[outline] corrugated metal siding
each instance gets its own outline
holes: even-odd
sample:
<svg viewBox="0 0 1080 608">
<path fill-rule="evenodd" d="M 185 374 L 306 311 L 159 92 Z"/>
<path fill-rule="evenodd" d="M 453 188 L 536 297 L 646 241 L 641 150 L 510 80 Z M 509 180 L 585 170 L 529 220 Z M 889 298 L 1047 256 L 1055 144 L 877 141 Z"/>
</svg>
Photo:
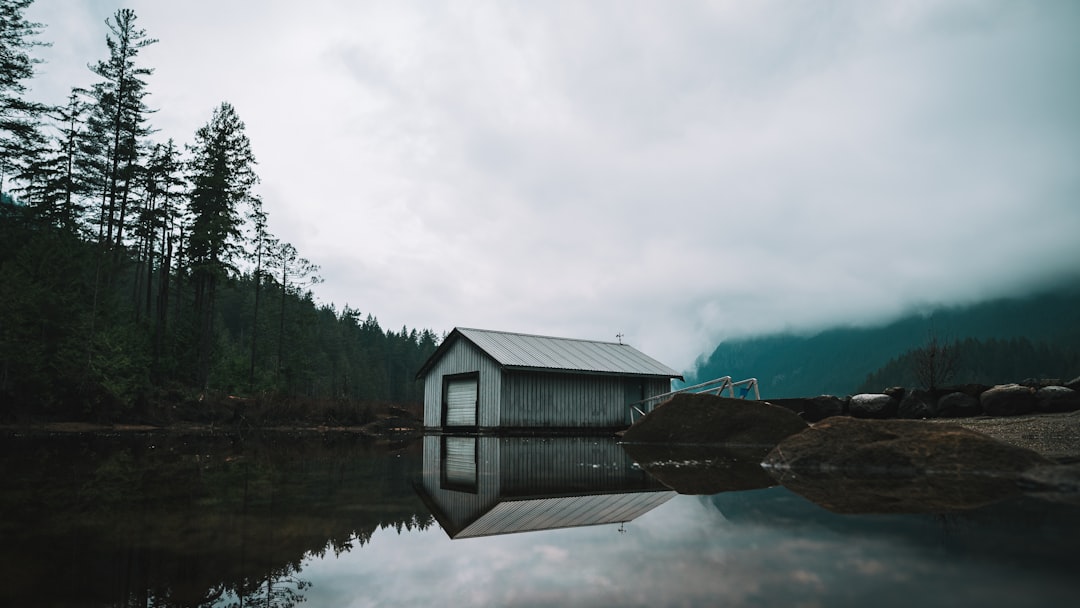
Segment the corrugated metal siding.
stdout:
<svg viewBox="0 0 1080 608">
<path fill-rule="evenodd" d="M 628 345 L 615 343 L 531 335 L 464 328 L 455 328 L 461 334 L 495 359 L 500 365 L 513 367 L 621 374 L 662 376 L 670 378 L 680 376 L 677 372 Z"/>
<path fill-rule="evenodd" d="M 593 525 L 612 524 L 630 521 L 670 500 L 677 493 L 670 491 L 663 491 L 601 495 L 590 495 L 509 501 L 501 502 L 457 534 L 454 538 L 465 538 Z"/>
<path fill-rule="evenodd" d="M 441 426 L 443 376 L 471 372 L 479 372 L 479 415 L 478 424 L 482 427 L 499 427 L 499 410 L 498 405 L 502 383 L 501 378 L 502 370 L 495 361 L 467 341 L 457 340 L 425 375 L 424 422 L 425 427 L 435 428 Z"/>
<path fill-rule="evenodd" d="M 600 376 L 585 376 L 569 374 L 506 372 L 503 380 L 501 424 L 510 427 L 611 427 L 623 424 L 625 404 L 623 382 L 619 378 Z"/>
<path fill-rule="evenodd" d="M 500 478 L 501 496 L 535 496 L 547 494 L 563 494 L 577 491 L 595 493 L 658 488 L 662 486 L 637 466 L 629 455 L 612 437 L 570 437 L 510 438 L 500 439 Z"/>
<path fill-rule="evenodd" d="M 618 376 L 580 375 L 565 373 L 546 373 L 506 371 L 503 376 L 501 422 L 506 427 L 617 427 L 628 423 L 628 404 L 641 399 L 644 392 L 646 397 L 667 392 L 671 381 L 665 378 L 629 378 Z"/>
</svg>

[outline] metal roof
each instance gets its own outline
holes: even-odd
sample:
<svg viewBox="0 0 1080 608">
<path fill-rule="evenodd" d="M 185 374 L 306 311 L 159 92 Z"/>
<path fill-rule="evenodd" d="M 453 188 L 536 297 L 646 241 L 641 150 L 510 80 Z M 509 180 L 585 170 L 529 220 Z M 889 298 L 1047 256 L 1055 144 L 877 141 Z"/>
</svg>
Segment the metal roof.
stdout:
<svg viewBox="0 0 1080 608">
<path fill-rule="evenodd" d="M 451 538 L 466 538 L 575 527 L 620 523 L 631 521 L 665 503 L 677 494 L 673 490 L 637 493 L 571 496 L 502 501 L 460 530 L 445 530 Z"/>
<path fill-rule="evenodd" d="M 425 374 L 428 369 L 459 336 L 467 340 L 491 357 L 502 367 L 512 369 L 549 370 L 674 378 L 683 378 L 679 373 L 626 344 L 465 328 L 455 328 L 417 373 L 418 378 Z"/>
</svg>

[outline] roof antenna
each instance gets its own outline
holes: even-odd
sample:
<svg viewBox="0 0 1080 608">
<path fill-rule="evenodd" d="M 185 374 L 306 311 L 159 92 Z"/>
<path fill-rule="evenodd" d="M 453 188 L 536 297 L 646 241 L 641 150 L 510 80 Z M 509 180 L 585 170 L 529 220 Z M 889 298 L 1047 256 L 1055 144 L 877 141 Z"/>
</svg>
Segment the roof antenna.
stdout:
<svg viewBox="0 0 1080 608">
<path fill-rule="evenodd" d="M 622 339 L 624 336 L 624 334 L 620 332 L 621 333 L 616 334 L 616 338 L 618 339 L 618 343 L 621 345 L 623 344 Z"/>
</svg>

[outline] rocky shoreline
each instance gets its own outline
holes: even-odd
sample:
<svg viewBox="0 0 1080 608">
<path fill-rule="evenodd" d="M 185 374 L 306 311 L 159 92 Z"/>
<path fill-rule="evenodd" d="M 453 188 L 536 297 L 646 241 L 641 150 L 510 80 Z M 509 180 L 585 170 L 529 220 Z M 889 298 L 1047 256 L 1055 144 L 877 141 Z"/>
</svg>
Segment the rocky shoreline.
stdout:
<svg viewBox="0 0 1080 608">
<path fill-rule="evenodd" d="M 1080 376 L 1068 382 L 1054 379 L 1030 379 L 1017 383 L 993 385 L 969 384 L 945 387 L 929 390 L 898 387 L 888 388 L 879 393 L 862 393 L 844 397 L 827 395 L 805 398 L 771 399 L 767 402 L 792 410 L 809 422 L 817 422 L 831 416 L 845 415 L 867 419 L 909 419 L 964 418 L 983 416 L 1016 416 L 1080 411 Z"/>
<path fill-rule="evenodd" d="M 839 414 L 810 424 L 803 412 L 764 401 L 748 401 L 717 396 L 681 394 L 658 406 L 622 434 L 623 446 L 642 467 L 677 491 L 688 493 L 750 489 L 776 482 L 835 512 L 946 512 L 969 509 L 1023 494 L 1070 503 L 1080 502 L 1080 410 L 1001 417 L 983 415 L 959 418 L 875 419 Z"/>
</svg>

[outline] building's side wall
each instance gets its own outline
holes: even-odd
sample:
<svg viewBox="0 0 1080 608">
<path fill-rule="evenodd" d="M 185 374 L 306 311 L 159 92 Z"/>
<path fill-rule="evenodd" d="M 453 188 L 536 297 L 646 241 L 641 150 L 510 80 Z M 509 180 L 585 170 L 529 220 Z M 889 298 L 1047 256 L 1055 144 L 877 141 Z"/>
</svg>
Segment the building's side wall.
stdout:
<svg viewBox="0 0 1080 608">
<path fill-rule="evenodd" d="M 477 422 L 480 427 L 499 427 L 499 402 L 502 384 L 501 370 L 493 360 L 466 340 L 458 339 L 425 375 L 424 420 L 425 427 L 432 428 L 442 427 L 442 406 L 443 376 L 473 372 L 479 372 L 478 395 L 479 408 Z"/>
<path fill-rule="evenodd" d="M 506 371 L 503 376 L 501 426 L 506 427 L 617 427 L 627 424 L 629 419 L 628 404 L 639 399 L 643 389 L 646 397 L 668 391 L 671 382 L 665 379 L 635 378 L 582 374 L 519 372 Z"/>
<path fill-rule="evenodd" d="M 582 436 L 551 436 L 547 437 L 501 437 L 499 441 L 500 485 L 502 497 L 536 496 L 570 494 L 586 489 L 592 493 L 634 491 L 664 487 L 636 464 L 614 437 Z"/>
<path fill-rule="evenodd" d="M 672 391 L 672 380 L 664 378 L 659 379 L 655 378 L 647 378 L 640 381 L 644 389 L 643 394 L 644 396 L 639 399 L 643 399 L 667 393 Z"/>
</svg>

